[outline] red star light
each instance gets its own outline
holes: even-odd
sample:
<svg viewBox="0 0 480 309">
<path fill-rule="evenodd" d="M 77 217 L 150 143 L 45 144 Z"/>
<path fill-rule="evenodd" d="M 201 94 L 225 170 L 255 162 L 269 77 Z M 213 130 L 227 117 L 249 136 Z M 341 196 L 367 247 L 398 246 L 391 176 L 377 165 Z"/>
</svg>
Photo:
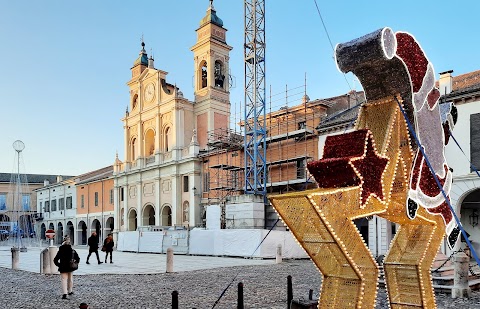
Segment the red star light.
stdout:
<svg viewBox="0 0 480 309">
<path fill-rule="evenodd" d="M 374 195 L 382 201 L 384 201 L 383 191 L 382 176 L 389 159 L 379 156 L 376 151 L 373 142 L 373 137 L 369 133 L 366 143 L 367 143 L 365 152 L 363 156 L 359 158 L 354 158 L 350 160 L 350 163 L 353 167 L 356 173 L 361 180 L 361 207 L 365 206 L 366 202 L 370 195 Z"/>
</svg>

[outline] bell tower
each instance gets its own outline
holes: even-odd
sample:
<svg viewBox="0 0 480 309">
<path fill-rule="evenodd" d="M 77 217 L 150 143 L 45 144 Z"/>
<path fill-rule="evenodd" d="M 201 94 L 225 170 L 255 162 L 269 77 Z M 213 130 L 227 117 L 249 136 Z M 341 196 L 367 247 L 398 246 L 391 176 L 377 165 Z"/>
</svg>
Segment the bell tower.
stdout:
<svg viewBox="0 0 480 309">
<path fill-rule="evenodd" d="M 233 48 L 226 43 L 226 34 L 227 30 L 223 26 L 223 22 L 216 14 L 213 4 L 213 0 L 210 0 L 210 4 L 207 9 L 205 17 L 200 21 L 200 27 L 196 30 L 197 34 L 197 42 L 191 49 L 194 54 L 194 78 L 195 112 L 198 141 L 201 149 L 205 149 L 207 144 L 208 136 L 208 132 L 219 129 L 229 129 L 230 110 L 229 89 L 229 53 Z"/>
</svg>

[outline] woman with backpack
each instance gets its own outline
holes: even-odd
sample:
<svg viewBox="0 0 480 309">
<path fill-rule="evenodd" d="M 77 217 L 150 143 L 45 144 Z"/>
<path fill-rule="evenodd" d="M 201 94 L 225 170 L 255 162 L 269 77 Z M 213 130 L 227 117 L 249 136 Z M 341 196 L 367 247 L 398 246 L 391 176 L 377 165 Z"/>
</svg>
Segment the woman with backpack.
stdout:
<svg viewBox="0 0 480 309">
<path fill-rule="evenodd" d="M 54 263 L 58 268 L 61 275 L 62 291 L 62 299 L 68 299 L 66 294 L 71 295 L 73 294 L 73 273 L 78 267 L 80 259 L 76 251 L 72 248 L 69 236 L 64 236 L 63 242 L 58 251 L 54 259 Z"/>
</svg>

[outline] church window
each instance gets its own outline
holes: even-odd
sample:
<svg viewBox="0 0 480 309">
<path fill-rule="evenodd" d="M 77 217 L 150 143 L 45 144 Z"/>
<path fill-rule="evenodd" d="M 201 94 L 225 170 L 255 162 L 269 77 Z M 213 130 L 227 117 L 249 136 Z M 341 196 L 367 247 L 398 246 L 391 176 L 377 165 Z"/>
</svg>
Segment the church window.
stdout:
<svg viewBox="0 0 480 309">
<path fill-rule="evenodd" d="M 215 78 L 215 86 L 218 87 L 223 88 L 224 86 L 224 78 L 225 80 L 224 70 L 222 62 L 218 61 L 215 61 L 215 72 L 214 70 Z"/>
<path fill-rule="evenodd" d="M 183 192 L 189 192 L 189 177 L 187 176 L 183 176 Z"/>
<path fill-rule="evenodd" d="M 203 88 L 207 87 L 207 79 L 208 75 L 207 68 L 207 64 L 204 60 L 201 65 L 201 87 L 199 88 Z"/>
</svg>

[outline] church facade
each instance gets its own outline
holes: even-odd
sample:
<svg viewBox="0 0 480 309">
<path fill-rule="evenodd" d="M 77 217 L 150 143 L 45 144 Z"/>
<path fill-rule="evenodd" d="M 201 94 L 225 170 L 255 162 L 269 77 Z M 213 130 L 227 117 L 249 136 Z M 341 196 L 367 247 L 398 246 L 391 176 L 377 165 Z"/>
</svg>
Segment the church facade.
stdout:
<svg viewBox="0 0 480 309">
<path fill-rule="evenodd" d="M 123 119 L 125 156 L 123 160 L 116 158 L 113 175 L 114 181 L 114 207 L 115 215 L 114 232 L 134 231 L 143 226 L 179 226 L 192 227 L 200 224 L 202 219 L 201 200 L 201 162 L 197 154 L 207 147 L 207 135 L 209 131 L 222 128 L 227 129 L 229 125 L 230 110 L 228 77 L 229 67 L 229 53 L 232 48 L 226 42 L 226 30 L 211 4 L 197 31 L 197 41 L 191 49 L 194 57 L 194 101 L 186 100 L 178 87 L 167 82 L 167 72 L 155 68 L 153 57 L 146 54 L 143 41 L 141 50 L 131 69 L 131 78 L 127 83 L 129 90 L 129 105 Z"/>
</svg>

